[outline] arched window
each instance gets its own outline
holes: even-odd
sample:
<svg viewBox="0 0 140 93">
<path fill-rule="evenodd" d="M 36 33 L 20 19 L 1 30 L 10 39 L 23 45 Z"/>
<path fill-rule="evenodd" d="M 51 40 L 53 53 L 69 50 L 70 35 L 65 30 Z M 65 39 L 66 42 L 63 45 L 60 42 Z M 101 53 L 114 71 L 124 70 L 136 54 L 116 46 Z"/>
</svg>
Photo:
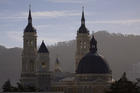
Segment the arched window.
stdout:
<svg viewBox="0 0 140 93">
<path fill-rule="evenodd" d="M 30 43 L 31 47 L 33 44 L 33 40 L 31 40 Z"/>
<path fill-rule="evenodd" d="M 41 63 L 42 68 L 45 68 L 46 67 L 46 63 L 44 62 Z"/>
<path fill-rule="evenodd" d="M 84 48 L 86 48 L 86 45 L 84 45 Z"/>
<path fill-rule="evenodd" d="M 86 42 L 84 42 L 84 45 L 86 45 Z"/>
<path fill-rule="evenodd" d="M 29 64 L 30 73 L 31 72 L 35 71 L 34 70 L 34 62 L 31 60 Z"/>
</svg>

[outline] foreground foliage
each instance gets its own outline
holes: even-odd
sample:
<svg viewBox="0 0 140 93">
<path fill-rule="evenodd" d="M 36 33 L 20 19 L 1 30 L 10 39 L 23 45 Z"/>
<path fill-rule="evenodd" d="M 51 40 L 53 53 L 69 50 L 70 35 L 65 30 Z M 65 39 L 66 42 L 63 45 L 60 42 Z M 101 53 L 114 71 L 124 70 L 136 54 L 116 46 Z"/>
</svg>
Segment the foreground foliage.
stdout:
<svg viewBox="0 0 140 93">
<path fill-rule="evenodd" d="M 126 76 L 126 73 L 124 73 L 121 78 L 117 81 L 116 81 L 113 83 L 112 84 L 110 87 L 109 91 L 105 92 L 108 93 L 140 93 L 140 88 L 137 84 L 139 83 L 135 83 L 133 82 L 128 80 Z"/>
<path fill-rule="evenodd" d="M 18 81 L 17 86 L 12 86 L 10 80 L 8 80 L 3 84 L 2 88 L 4 93 L 5 92 L 35 92 L 40 90 L 37 89 L 33 86 L 28 86 L 24 87 L 20 84 L 22 83 L 19 83 Z"/>
</svg>

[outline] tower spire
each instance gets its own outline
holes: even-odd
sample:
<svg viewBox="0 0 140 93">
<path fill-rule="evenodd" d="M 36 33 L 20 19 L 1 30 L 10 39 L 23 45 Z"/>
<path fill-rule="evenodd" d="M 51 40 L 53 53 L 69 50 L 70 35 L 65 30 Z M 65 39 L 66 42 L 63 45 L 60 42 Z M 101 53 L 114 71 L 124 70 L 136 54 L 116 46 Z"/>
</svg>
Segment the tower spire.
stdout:
<svg viewBox="0 0 140 93">
<path fill-rule="evenodd" d="M 84 5 L 82 8 L 82 16 L 81 21 L 81 25 L 85 25 L 85 21 L 84 12 Z"/>
<path fill-rule="evenodd" d="M 24 28 L 24 32 L 36 32 L 36 29 L 33 27 L 32 22 L 31 9 L 31 5 L 29 5 L 29 10 L 28 19 L 28 23 L 25 29 Z"/>
<path fill-rule="evenodd" d="M 44 42 L 44 40 L 42 40 L 42 42 L 38 51 L 38 53 L 49 53 L 49 52 Z"/>
<path fill-rule="evenodd" d="M 29 12 L 28 19 L 28 23 L 32 23 L 32 19 L 31 12 L 31 3 L 29 6 Z"/>
</svg>

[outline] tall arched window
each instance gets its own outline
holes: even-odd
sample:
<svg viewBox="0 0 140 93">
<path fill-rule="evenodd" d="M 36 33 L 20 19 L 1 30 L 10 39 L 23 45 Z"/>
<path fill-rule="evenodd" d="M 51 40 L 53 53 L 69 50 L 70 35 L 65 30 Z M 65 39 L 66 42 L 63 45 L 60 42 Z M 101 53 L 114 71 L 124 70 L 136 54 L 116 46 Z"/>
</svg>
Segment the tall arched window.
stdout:
<svg viewBox="0 0 140 93">
<path fill-rule="evenodd" d="M 46 63 L 44 62 L 41 63 L 42 68 L 45 68 L 46 67 Z"/>
<path fill-rule="evenodd" d="M 34 70 L 34 63 L 31 59 L 29 65 L 30 72 L 33 72 Z"/>
</svg>

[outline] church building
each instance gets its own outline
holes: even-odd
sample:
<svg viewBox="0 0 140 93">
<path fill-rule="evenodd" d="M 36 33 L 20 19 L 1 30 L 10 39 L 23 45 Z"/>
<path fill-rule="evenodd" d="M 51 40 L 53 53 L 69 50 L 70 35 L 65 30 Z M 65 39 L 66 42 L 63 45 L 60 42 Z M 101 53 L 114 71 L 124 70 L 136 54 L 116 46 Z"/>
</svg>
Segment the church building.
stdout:
<svg viewBox="0 0 140 93">
<path fill-rule="evenodd" d="M 112 73 L 110 68 L 108 64 L 104 58 L 98 53 L 97 42 L 94 36 L 94 34 L 90 36 L 90 31 L 86 28 L 84 12 L 84 7 L 82 11 L 81 25 L 77 32 L 76 40 L 76 44 L 75 67 L 75 73 L 68 73 L 62 72 L 62 70 L 60 66 L 59 65 L 59 61 L 57 57 L 54 71 L 50 71 L 50 59 L 49 55 L 50 53 L 45 44 L 43 40 L 38 50 L 37 47 L 37 32 L 32 23 L 31 9 L 29 9 L 28 22 L 27 26 L 24 30 L 23 41 L 22 62 L 21 82 L 24 87 L 29 86 L 33 86 L 42 91 L 62 92 L 67 93 L 105 93 L 105 92 L 109 87 L 112 82 Z"/>
</svg>

